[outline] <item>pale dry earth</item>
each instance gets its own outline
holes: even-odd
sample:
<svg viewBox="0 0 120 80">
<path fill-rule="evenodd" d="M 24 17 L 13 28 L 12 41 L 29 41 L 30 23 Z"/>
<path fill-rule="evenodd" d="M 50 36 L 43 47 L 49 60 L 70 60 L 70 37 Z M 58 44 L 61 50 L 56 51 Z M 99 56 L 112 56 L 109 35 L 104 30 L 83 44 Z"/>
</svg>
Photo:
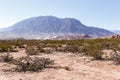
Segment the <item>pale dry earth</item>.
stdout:
<svg viewBox="0 0 120 80">
<path fill-rule="evenodd" d="M 70 53 L 59 52 L 55 52 L 52 54 L 41 54 L 36 56 L 42 57 L 46 57 L 51 59 L 55 61 L 54 67 L 59 67 L 57 68 L 47 68 L 41 71 L 37 72 L 22 72 L 8 71 L 15 66 L 13 66 L 13 65 L 1 62 L 0 63 L 0 80 L 120 80 L 120 66 L 116 65 L 114 65 L 112 61 L 102 60 L 91 60 L 91 57 L 81 56 L 83 55 L 78 55 Z M 21 57 L 21 56 L 25 56 L 25 54 L 24 50 L 19 51 L 21 52 L 10 53 L 16 58 Z M 70 70 L 66 70 L 65 68 L 59 68 L 61 67 L 59 66 L 64 67 L 66 66 L 70 68 Z"/>
</svg>

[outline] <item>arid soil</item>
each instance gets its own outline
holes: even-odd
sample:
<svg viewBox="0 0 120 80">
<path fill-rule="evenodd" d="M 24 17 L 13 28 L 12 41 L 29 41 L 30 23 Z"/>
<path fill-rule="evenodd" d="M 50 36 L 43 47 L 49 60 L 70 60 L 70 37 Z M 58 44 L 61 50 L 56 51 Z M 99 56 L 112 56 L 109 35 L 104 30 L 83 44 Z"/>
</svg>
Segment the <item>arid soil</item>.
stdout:
<svg viewBox="0 0 120 80">
<path fill-rule="evenodd" d="M 54 54 L 41 54 L 36 56 L 51 58 L 49 59 L 51 59 L 55 61 L 55 65 L 54 63 L 53 67 L 44 69 L 44 70 L 37 72 L 18 72 L 10 70 L 12 68 L 14 68 L 15 67 L 11 64 L 6 63 L 2 62 L 0 62 L 0 80 L 120 80 L 120 66 L 113 64 L 113 62 L 112 61 L 102 60 L 90 60 L 92 59 L 91 57 L 87 57 L 82 55 L 78 55 L 70 53 L 56 52 L 52 53 Z M 25 54 L 24 50 L 19 51 L 21 52 L 11 53 L 14 57 L 15 58 L 23 56 L 25 56 Z"/>
</svg>

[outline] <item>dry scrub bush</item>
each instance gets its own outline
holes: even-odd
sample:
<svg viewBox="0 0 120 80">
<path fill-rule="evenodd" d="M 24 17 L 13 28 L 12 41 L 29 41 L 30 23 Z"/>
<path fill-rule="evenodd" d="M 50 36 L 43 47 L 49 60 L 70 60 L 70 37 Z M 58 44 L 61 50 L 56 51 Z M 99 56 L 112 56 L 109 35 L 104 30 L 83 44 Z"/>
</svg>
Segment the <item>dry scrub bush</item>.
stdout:
<svg viewBox="0 0 120 80">
<path fill-rule="evenodd" d="M 9 62 L 13 60 L 13 56 L 9 53 L 2 53 L 0 56 L 1 57 L 1 61 L 5 62 Z"/>
<path fill-rule="evenodd" d="M 119 65 L 120 63 L 120 53 L 117 53 L 117 51 L 115 51 L 115 55 L 114 53 L 111 58 L 114 62 L 114 63 Z"/>
<path fill-rule="evenodd" d="M 67 45 L 69 46 L 65 47 L 65 51 L 72 52 L 74 53 L 79 52 L 80 48 L 79 49 L 79 45 Z"/>
<path fill-rule="evenodd" d="M 71 71 L 71 68 L 68 66 L 66 66 L 62 68 L 66 69 L 64 70 Z"/>
<path fill-rule="evenodd" d="M 41 70 L 45 68 L 51 64 L 55 63 L 53 62 L 55 61 L 48 59 L 50 58 L 39 58 L 35 57 L 33 58 L 26 56 L 28 57 L 22 57 L 17 60 L 15 60 L 17 61 L 13 63 L 16 65 L 17 65 L 16 70 L 21 71 L 37 71 Z"/>
<path fill-rule="evenodd" d="M 37 48 L 39 52 L 44 53 L 51 53 L 56 50 L 52 47 L 48 47 L 47 44 L 43 44 L 45 45 L 38 45 Z"/>
<path fill-rule="evenodd" d="M 86 46 L 86 55 L 92 56 L 95 60 L 103 59 L 102 58 L 103 51 L 102 53 L 101 48 L 99 45 L 98 45 L 93 45 L 89 46 Z"/>
<path fill-rule="evenodd" d="M 35 47 L 30 47 L 26 49 L 26 54 L 29 55 L 37 55 L 39 52 L 37 48 Z"/>
</svg>

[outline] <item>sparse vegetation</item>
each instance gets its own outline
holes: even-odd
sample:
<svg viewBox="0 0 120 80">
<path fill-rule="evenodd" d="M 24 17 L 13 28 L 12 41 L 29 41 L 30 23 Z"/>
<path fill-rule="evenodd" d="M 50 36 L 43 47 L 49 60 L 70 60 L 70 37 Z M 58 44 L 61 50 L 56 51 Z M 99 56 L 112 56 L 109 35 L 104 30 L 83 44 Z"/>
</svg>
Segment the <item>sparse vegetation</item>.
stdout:
<svg viewBox="0 0 120 80">
<path fill-rule="evenodd" d="M 102 55 L 101 46 L 100 46 L 96 44 L 95 45 L 87 46 L 86 49 L 86 54 L 90 56 L 94 56 L 92 57 L 97 60 L 99 59 L 102 59 Z"/>
<path fill-rule="evenodd" d="M 113 49 L 114 53 L 115 54 L 112 54 L 111 58 L 115 64 L 120 65 L 120 52 L 118 48 L 117 49 Z"/>
<path fill-rule="evenodd" d="M 12 48 L 12 46 L 3 44 L 1 45 L 0 46 L 0 52 L 17 52 L 17 50 Z"/>
<path fill-rule="evenodd" d="M 65 51 L 72 52 L 74 53 L 79 52 L 80 48 L 79 47 L 81 46 L 77 45 L 70 45 L 66 47 L 65 46 Z"/>
<path fill-rule="evenodd" d="M 43 58 L 33 57 L 33 58 L 28 56 L 26 57 L 22 57 L 17 60 L 15 60 L 17 61 L 13 63 L 16 65 L 17 65 L 17 66 L 16 70 L 21 71 L 38 71 L 43 69 L 49 66 L 49 65 L 54 63 L 54 61 L 49 59 L 50 58 Z"/>
<path fill-rule="evenodd" d="M 113 60 L 115 64 L 119 65 L 120 63 L 120 54 L 116 54 L 118 53 L 114 54 L 112 57 L 112 61 Z"/>
<path fill-rule="evenodd" d="M 64 70 L 71 71 L 70 67 L 68 66 L 66 66 L 62 68 L 66 69 Z"/>
<path fill-rule="evenodd" d="M 37 48 L 35 47 L 30 47 L 26 49 L 26 54 L 29 55 L 37 55 L 39 52 Z"/>
<path fill-rule="evenodd" d="M 1 61 L 5 62 L 9 62 L 13 60 L 13 56 L 8 52 L 9 53 L 2 53 L 0 57 L 1 57 Z"/>
<path fill-rule="evenodd" d="M 102 50 L 107 49 L 120 51 L 120 40 L 118 39 L 89 39 L 73 40 L 42 40 L 44 41 L 38 40 L 27 40 L 21 39 L 17 39 L 15 40 L 1 40 L 0 43 L 0 50 L 1 54 L 3 52 L 10 52 L 19 51 L 16 49 L 20 48 L 18 49 L 22 48 L 26 49 L 27 56 L 28 55 L 37 55 L 37 54 L 42 52 L 43 53 L 51 53 L 55 51 L 68 52 L 76 53 L 81 54 L 79 53 L 84 53 L 84 55 L 88 55 L 93 57 L 95 59 L 102 59 Z"/>
</svg>

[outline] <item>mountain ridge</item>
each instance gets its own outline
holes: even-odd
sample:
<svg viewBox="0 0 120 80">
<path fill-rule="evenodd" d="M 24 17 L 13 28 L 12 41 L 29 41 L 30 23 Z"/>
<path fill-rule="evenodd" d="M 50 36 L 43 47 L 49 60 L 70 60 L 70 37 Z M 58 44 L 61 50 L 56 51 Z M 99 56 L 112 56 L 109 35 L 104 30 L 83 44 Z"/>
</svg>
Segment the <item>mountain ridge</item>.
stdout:
<svg viewBox="0 0 120 80">
<path fill-rule="evenodd" d="M 110 31 L 116 34 L 120 34 L 120 30 L 112 30 Z"/>
<path fill-rule="evenodd" d="M 42 35 L 43 37 L 44 35 L 47 36 L 50 34 L 56 35 L 61 34 L 86 34 L 91 36 L 92 37 L 98 37 L 109 36 L 113 34 L 115 34 L 107 30 L 99 28 L 94 27 L 90 27 L 83 24 L 78 20 L 74 18 L 60 18 L 52 16 L 40 16 L 38 17 L 34 17 L 23 20 L 17 23 L 10 27 L 5 29 L 1 34 L 4 33 L 5 34 L 9 33 L 9 38 L 11 35 L 11 39 L 12 38 L 14 34 L 14 37 L 18 36 L 17 37 L 29 38 L 28 36 L 30 35 L 31 36 L 32 34 L 34 39 L 34 36 L 38 36 L 38 37 Z M 3 35 L 0 35 L 0 37 L 1 36 Z"/>
</svg>

